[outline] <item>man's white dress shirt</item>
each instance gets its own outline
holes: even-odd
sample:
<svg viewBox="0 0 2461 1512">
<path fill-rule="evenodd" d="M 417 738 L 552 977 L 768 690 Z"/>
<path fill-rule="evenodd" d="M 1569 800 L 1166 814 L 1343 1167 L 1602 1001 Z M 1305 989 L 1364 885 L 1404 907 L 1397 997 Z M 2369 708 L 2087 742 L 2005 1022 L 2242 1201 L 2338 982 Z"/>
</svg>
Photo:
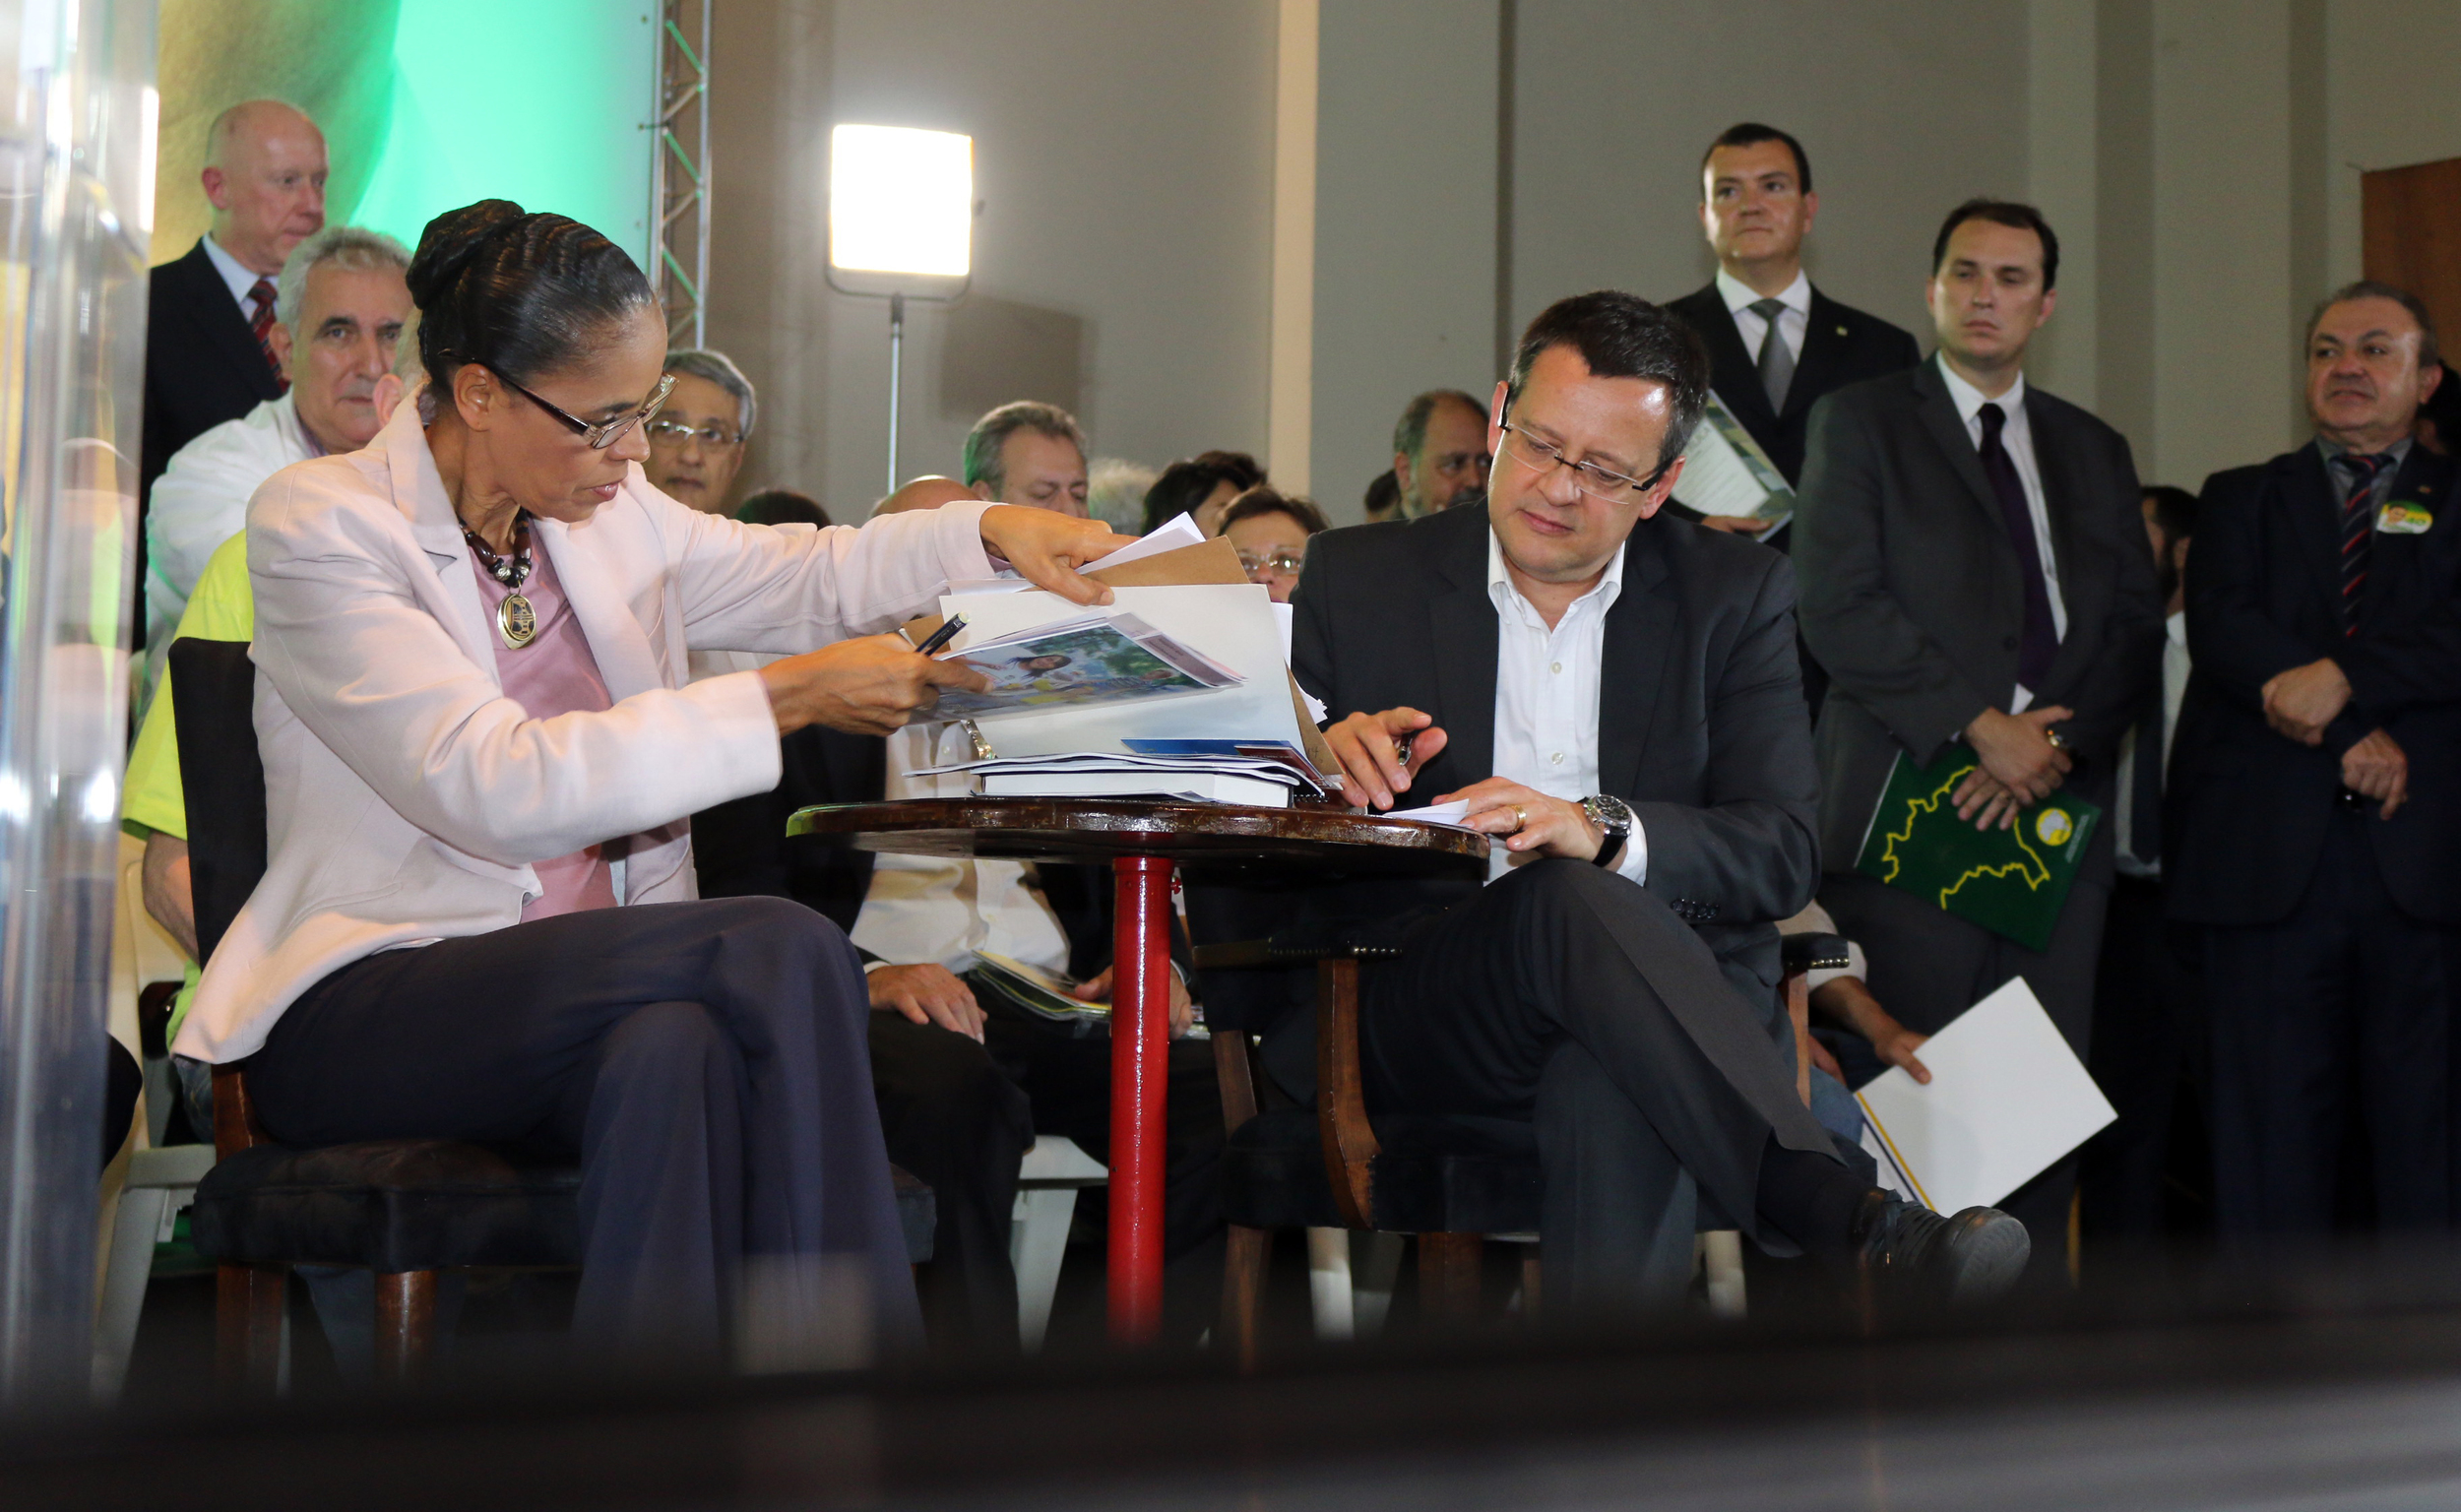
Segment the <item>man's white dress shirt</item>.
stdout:
<svg viewBox="0 0 2461 1512">
<path fill-rule="evenodd" d="M 247 505 L 258 487 L 282 469 L 325 453 L 296 417 L 292 391 L 259 405 L 247 414 L 204 431 L 174 454 L 153 489 L 147 522 L 148 567 L 145 586 L 150 674 L 157 666 L 212 551 L 244 527 Z"/>
<path fill-rule="evenodd" d="M 259 279 L 265 277 L 249 269 L 218 244 L 210 233 L 201 238 L 209 258 L 228 288 L 244 319 L 253 321 L 255 309 L 250 293 Z"/>
<path fill-rule="evenodd" d="M 2166 755 L 2174 748 L 2176 732 L 2191 666 L 2182 612 L 2168 615 L 2161 664 L 2163 712 L 2163 750 Z M 2132 828 L 2137 731 L 2132 725 L 2124 734 L 2116 773 L 2114 808 L 2114 835 L 2118 870 L 2130 875 L 2159 877 L 2159 862 L 2148 868 L 2133 855 Z M 2167 769 L 2163 784 L 2167 789 Z"/>
<path fill-rule="evenodd" d="M 1765 297 L 1722 269 L 1717 275 L 1716 285 L 1735 322 L 1746 352 L 1757 362 L 1767 331 L 1767 319 L 1749 307 Z M 1799 362 L 1806 335 L 1812 294 L 1807 276 L 1799 270 L 1794 282 L 1776 297 L 1785 305 L 1778 318 L 1779 335 L 1791 355 Z"/>
<path fill-rule="evenodd" d="M 1979 452 L 1985 435 L 1980 411 L 1986 403 L 2000 406 L 2006 418 L 2000 436 L 2020 480 L 2031 517 L 2056 637 L 2064 641 L 2067 619 L 2050 526 L 2046 497 L 2024 404 L 2025 384 L 2021 373 L 2006 393 L 1990 399 L 1965 380 L 1941 357 L 1934 358 L 1969 437 Z M 2030 704 L 2035 693 L 2017 684 L 2010 705 L 2010 713 L 2022 713 Z"/>
<path fill-rule="evenodd" d="M 1553 797 L 1573 801 L 1600 793 L 1598 740 L 1605 621 L 1619 593 L 1626 549 L 1620 546 L 1598 584 L 1571 604 L 1553 629 L 1512 584 L 1498 540 L 1489 530 L 1488 590 L 1499 620 L 1493 734 L 1493 774 Z M 1647 880 L 1647 840 L 1637 822 L 1614 870 L 1637 883 Z M 1539 859 L 1537 851 L 1509 852 L 1498 836 L 1490 850 L 1490 882 L 1515 865 Z"/>
<path fill-rule="evenodd" d="M 1025 863 L 1003 860 L 883 854 L 876 857 L 869 888 L 850 937 L 857 947 L 892 965 L 935 963 L 958 975 L 971 969 L 982 951 L 1002 955 L 1064 977 L 1070 955 L 1067 936 Z M 888 737 L 886 794 L 889 799 L 971 795 L 965 773 L 936 778 L 912 776 L 916 769 L 964 758 L 970 751 L 964 731 L 956 725 L 908 725 Z"/>
</svg>

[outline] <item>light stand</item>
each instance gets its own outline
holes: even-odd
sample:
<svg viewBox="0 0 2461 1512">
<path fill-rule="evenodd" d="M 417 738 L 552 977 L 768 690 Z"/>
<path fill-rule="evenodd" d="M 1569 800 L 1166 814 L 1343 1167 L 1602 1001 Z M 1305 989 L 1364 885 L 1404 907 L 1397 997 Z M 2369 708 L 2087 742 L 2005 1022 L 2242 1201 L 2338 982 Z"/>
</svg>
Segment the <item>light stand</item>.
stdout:
<svg viewBox="0 0 2461 1512">
<path fill-rule="evenodd" d="M 907 300 L 949 304 L 963 295 L 971 283 L 971 227 L 974 212 L 971 137 L 906 128 L 842 125 L 833 129 L 827 282 L 837 292 L 889 300 L 889 411 L 886 478 L 890 493 L 899 485 L 899 441 L 902 396 L 902 353 Z"/>
</svg>

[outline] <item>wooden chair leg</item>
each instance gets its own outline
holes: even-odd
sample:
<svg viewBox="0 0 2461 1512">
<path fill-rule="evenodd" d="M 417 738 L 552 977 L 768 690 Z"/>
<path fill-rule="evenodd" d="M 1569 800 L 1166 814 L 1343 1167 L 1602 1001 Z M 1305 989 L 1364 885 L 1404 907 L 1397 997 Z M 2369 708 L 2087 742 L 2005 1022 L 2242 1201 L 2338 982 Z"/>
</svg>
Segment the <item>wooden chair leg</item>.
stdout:
<svg viewBox="0 0 2461 1512">
<path fill-rule="evenodd" d="M 1422 1306 L 1430 1317 L 1446 1323 L 1464 1323 L 1476 1316 L 1481 1288 L 1481 1275 L 1484 1241 L 1480 1233 L 1420 1233 L 1419 1237 L 1419 1273 Z"/>
<path fill-rule="evenodd" d="M 1263 1296 L 1273 1235 L 1271 1230 L 1232 1225 L 1228 1227 L 1222 1327 L 1236 1365 L 1242 1370 L 1253 1370 L 1260 1362 Z"/>
<path fill-rule="evenodd" d="M 218 1267 L 217 1317 L 217 1376 L 226 1386 L 270 1394 L 280 1387 L 286 1296 L 287 1267 L 224 1262 Z"/>
<path fill-rule="evenodd" d="M 432 1355 L 437 1273 L 432 1271 L 376 1274 L 375 1280 L 375 1374 L 379 1382 L 390 1385 L 406 1384 L 424 1378 Z"/>
</svg>

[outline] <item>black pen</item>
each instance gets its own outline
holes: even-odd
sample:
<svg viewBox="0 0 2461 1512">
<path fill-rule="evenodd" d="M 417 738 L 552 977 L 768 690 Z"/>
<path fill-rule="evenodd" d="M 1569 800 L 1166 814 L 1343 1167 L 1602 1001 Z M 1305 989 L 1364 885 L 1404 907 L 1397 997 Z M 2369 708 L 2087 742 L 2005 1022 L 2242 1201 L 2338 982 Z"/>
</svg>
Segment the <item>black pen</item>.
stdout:
<svg viewBox="0 0 2461 1512">
<path fill-rule="evenodd" d="M 962 615 L 954 615 L 946 621 L 922 643 L 916 649 L 918 654 L 928 658 L 943 648 L 960 632 L 966 627 L 966 622 Z"/>
</svg>

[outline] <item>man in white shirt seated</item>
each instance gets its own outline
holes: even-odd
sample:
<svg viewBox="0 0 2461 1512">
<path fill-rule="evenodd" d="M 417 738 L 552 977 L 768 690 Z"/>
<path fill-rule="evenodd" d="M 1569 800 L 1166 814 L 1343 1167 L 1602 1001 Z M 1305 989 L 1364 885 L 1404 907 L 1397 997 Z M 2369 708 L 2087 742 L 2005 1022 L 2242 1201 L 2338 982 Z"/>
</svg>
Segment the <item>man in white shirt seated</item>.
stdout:
<svg viewBox="0 0 2461 1512">
<path fill-rule="evenodd" d="M 149 552 L 145 590 L 151 668 L 157 669 L 190 593 L 214 549 L 242 528 L 251 494 L 273 473 L 299 461 L 366 446 L 380 427 L 374 392 L 393 364 L 398 338 L 413 312 L 405 278 L 410 253 L 393 237 L 354 226 L 329 226 L 300 242 L 282 267 L 269 341 L 290 387 L 243 416 L 209 428 L 176 452 L 153 491 L 146 529 Z"/>
</svg>

